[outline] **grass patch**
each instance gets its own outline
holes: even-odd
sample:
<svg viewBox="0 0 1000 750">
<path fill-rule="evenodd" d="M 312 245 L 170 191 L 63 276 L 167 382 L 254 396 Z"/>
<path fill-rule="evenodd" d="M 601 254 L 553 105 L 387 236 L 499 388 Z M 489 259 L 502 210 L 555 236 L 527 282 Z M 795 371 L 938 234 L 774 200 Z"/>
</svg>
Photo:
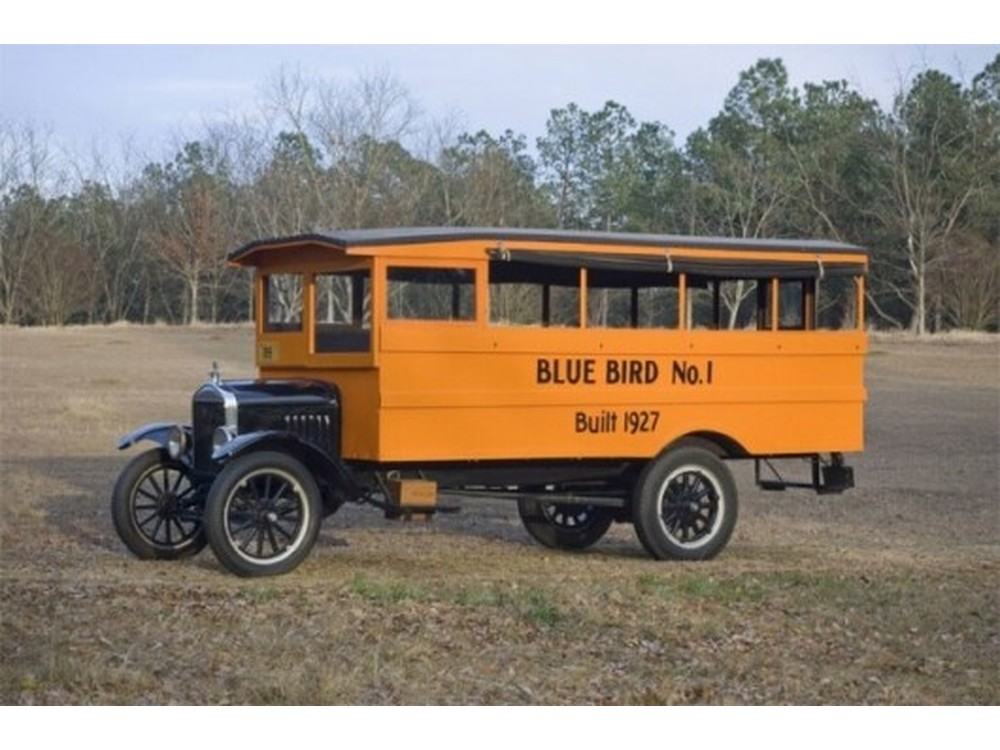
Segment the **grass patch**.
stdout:
<svg viewBox="0 0 1000 750">
<path fill-rule="evenodd" d="M 654 595 L 666 599 L 670 598 L 670 589 L 668 581 L 662 577 L 649 573 L 643 573 L 638 576 L 636 583 L 638 591 L 644 595 Z"/>
<path fill-rule="evenodd" d="M 551 591 L 547 589 L 531 586 L 524 588 L 513 587 L 505 588 L 494 584 L 487 587 L 460 590 L 451 598 L 458 606 L 505 610 L 517 618 L 542 627 L 555 627 L 564 622 L 568 616 Z"/>
<path fill-rule="evenodd" d="M 423 602 L 429 599 L 428 593 L 423 587 L 399 580 L 376 580 L 358 572 L 348 586 L 351 593 L 368 601 L 385 604 L 407 601 Z"/>
<path fill-rule="evenodd" d="M 878 600 L 877 603 L 889 604 L 891 598 L 884 582 L 879 585 L 874 585 L 863 577 L 825 571 L 789 570 L 770 573 L 764 577 L 765 585 L 775 594 L 783 594 L 804 602 L 847 604 L 860 604 L 869 600 Z"/>
<path fill-rule="evenodd" d="M 636 579 L 636 587 L 640 594 L 657 597 L 666 601 L 674 601 L 696 599 L 708 600 L 727 605 L 758 603 L 766 596 L 766 588 L 756 579 L 728 578 L 718 578 L 703 574 L 690 574 L 677 578 L 670 578 L 644 572 Z"/>
<path fill-rule="evenodd" d="M 566 615 L 553 600 L 551 594 L 545 590 L 537 588 L 529 588 L 522 592 L 515 601 L 519 614 L 525 619 L 537 625 L 545 627 L 554 627 L 566 620 Z"/>
<path fill-rule="evenodd" d="M 272 602 L 282 597 L 282 591 L 278 588 L 274 586 L 255 586 L 246 590 L 246 596 L 249 601 L 255 604 L 262 604 Z"/>
<path fill-rule="evenodd" d="M 496 585 L 487 587 L 479 587 L 472 589 L 462 589 L 453 596 L 453 601 L 460 606 L 467 607 L 498 608 L 510 603 L 510 595 L 506 593 Z"/>
</svg>

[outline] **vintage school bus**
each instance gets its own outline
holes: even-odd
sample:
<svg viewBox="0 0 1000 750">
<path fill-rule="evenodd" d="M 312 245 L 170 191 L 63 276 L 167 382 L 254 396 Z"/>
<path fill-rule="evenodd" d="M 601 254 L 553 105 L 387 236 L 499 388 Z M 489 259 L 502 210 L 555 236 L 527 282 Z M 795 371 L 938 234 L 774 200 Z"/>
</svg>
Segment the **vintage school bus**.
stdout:
<svg viewBox="0 0 1000 750">
<path fill-rule="evenodd" d="M 760 487 L 840 492 L 854 484 L 842 454 L 863 450 L 864 281 L 869 257 L 860 247 L 823 241 L 755 240 L 515 229 L 422 228 L 343 231 L 253 241 L 230 254 L 232 264 L 255 269 L 256 381 L 221 380 L 217 372 L 194 394 L 191 425 L 150 424 L 121 439 L 120 448 L 148 439 L 158 444 L 125 467 L 112 495 L 114 523 L 127 546 L 140 557 L 183 557 L 209 544 L 223 565 L 239 575 L 270 575 L 290 571 L 309 553 L 322 519 L 346 502 L 371 503 L 395 518 L 472 505 L 475 498 L 511 498 L 528 532 L 542 544 L 561 549 L 584 549 L 599 540 L 613 522 L 633 523 L 641 545 L 655 558 L 705 559 L 726 545 L 737 517 L 737 489 L 727 461 L 752 458 Z M 787 482 L 776 470 L 778 459 L 805 459 L 806 476 Z"/>
</svg>

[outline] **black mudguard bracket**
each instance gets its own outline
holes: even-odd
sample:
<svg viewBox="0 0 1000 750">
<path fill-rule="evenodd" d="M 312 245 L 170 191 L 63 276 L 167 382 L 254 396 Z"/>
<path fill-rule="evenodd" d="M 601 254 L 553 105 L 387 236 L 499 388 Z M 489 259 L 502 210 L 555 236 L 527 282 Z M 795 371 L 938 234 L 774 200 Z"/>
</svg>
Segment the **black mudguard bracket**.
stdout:
<svg viewBox="0 0 1000 750">
<path fill-rule="evenodd" d="M 800 457 L 809 460 L 811 464 L 811 482 L 786 481 L 774 466 L 770 458 L 755 458 L 755 482 L 760 489 L 767 491 L 783 491 L 790 488 L 810 489 L 819 494 L 839 494 L 855 486 L 853 468 L 844 464 L 842 454 L 833 452 L 826 463 L 818 453 Z M 762 464 L 767 467 L 771 475 L 766 478 L 762 475 Z"/>
</svg>

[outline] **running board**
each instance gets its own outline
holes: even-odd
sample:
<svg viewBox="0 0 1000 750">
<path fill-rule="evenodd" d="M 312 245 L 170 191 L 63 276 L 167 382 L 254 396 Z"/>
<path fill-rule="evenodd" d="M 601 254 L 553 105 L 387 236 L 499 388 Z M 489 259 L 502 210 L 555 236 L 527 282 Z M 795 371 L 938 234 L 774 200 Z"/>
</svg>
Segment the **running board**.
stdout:
<svg viewBox="0 0 1000 750">
<path fill-rule="evenodd" d="M 523 492 L 515 490 L 462 488 L 438 490 L 436 482 L 416 479 L 387 479 L 377 476 L 380 493 L 369 493 L 363 501 L 380 508 L 387 518 L 427 518 L 437 513 L 454 513 L 460 511 L 463 501 L 482 499 L 510 501 L 529 499 L 548 505 L 555 504 L 581 506 L 596 506 L 615 509 L 626 508 L 626 499 L 622 497 L 583 494 L 547 492 Z"/>
<path fill-rule="evenodd" d="M 626 508 L 626 500 L 620 497 L 598 496 L 556 493 L 535 493 L 514 491 L 490 490 L 464 490 L 443 490 L 438 493 L 439 498 L 460 502 L 466 499 L 492 499 L 508 501 L 515 501 L 519 499 L 530 499 L 546 504 L 557 504 L 604 507 L 611 508 Z"/>
</svg>

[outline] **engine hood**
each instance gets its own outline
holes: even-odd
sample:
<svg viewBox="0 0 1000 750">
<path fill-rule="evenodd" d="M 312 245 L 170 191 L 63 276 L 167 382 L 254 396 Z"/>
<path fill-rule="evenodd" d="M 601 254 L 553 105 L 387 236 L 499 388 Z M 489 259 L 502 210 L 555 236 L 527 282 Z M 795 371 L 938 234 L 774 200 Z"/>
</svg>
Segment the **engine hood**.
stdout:
<svg viewBox="0 0 1000 750">
<path fill-rule="evenodd" d="M 195 401 L 215 401 L 224 402 L 228 399 L 234 399 L 239 406 L 267 405 L 271 406 L 280 404 L 289 407 L 327 404 L 338 399 L 335 389 L 326 383 L 304 380 L 228 380 L 217 383 L 209 382 L 202 385 L 195 394 Z"/>
</svg>

